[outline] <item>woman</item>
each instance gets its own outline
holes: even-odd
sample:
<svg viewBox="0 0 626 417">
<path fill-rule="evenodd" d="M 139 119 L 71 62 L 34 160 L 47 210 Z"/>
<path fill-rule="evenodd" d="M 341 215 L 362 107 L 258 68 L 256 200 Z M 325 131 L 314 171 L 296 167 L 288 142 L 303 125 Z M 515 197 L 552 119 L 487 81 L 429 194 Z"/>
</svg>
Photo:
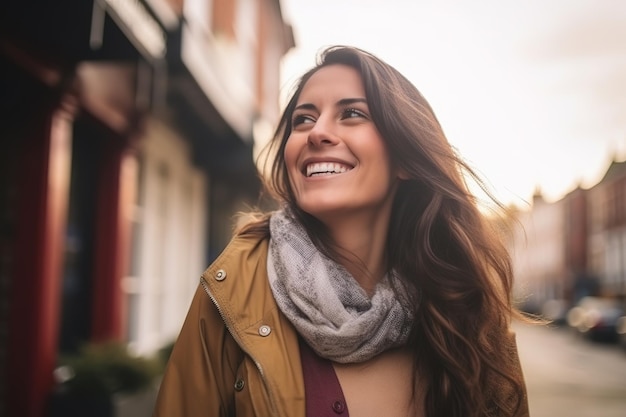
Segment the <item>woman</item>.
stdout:
<svg viewBox="0 0 626 417">
<path fill-rule="evenodd" d="M 387 63 L 359 49 L 339 46 L 326 49 L 315 68 L 303 75 L 282 116 L 272 144 L 275 151 L 268 187 L 281 204 L 281 210 L 263 215 L 243 226 L 217 260 L 205 272 L 165 372 L 154 416 L 281 416 L 288 417 L 338 415 L 356 417 L 381 416 L 528 416 L 525 385 L 509 320 L 517 314 L 511 306 L 511 269 L 508 254 L 482 214 L 464 179 L 476 176 L 453 151 L 428 103 L 411 83 Z"/>
</svg>

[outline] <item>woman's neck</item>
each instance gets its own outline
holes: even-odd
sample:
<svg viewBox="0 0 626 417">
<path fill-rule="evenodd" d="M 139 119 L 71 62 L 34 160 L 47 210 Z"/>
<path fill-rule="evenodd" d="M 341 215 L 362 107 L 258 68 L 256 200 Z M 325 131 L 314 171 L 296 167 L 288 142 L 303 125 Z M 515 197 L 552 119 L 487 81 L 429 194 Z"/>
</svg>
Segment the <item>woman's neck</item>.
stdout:
<svg viewBox="0 0 626 417">
<path fill-rule="evenodd" d="M 329 228 L 331 237 L 339 249 L 346 257 L 346 261 L 340 261 L 342 264 L 368 294 L 373 294 L 376 285 L 383 277 L 386 272 L 386 253 L 385 249 L 389 224 L 389 213 L 383 213 L 375 218 L 360 218 L 357 214 L 338 219 L 327 225 Z"/>
</svg>

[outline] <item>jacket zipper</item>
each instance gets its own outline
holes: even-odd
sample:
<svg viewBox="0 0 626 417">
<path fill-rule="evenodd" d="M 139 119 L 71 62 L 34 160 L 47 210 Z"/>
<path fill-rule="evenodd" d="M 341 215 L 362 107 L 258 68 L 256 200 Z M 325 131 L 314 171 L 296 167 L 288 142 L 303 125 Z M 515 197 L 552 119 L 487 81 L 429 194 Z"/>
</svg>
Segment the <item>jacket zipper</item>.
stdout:
<svg viewBox="0 0 626 417">
<path fill-rule="evenodd" d="M 220 306 L 210 290 L 208 284 L 204 278 L 201 278 L 201 284 L 209 297 L 217 309 L 226 327 L 233 338 L 242 350 L 250 357 L 257 368 L 261 376 L 261 378 L 267 391 L 274 416 L 278 416 L 277 407 L 266 377 L 261 365 L 248 350 L 244 349 L 240 339 L 231 328 L 230 324 L 227 320 Z"/>
</svg>

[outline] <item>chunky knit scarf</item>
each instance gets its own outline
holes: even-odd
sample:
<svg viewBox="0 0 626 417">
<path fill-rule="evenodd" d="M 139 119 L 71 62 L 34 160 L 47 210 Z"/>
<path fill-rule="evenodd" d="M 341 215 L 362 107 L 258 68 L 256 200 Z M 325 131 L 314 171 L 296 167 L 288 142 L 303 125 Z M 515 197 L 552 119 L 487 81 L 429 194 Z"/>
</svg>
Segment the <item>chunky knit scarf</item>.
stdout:
<svg viewBox="0 0 626 417">
<path fill-rule="evenodd" d="M 379 282 L 371 299 L 345 268 L 322 254 L 311 241 L 302 225 L 293 218 L 288 211 L 283 210 L 273 214 L 270 220 L 271 239 L 268 254 L 268 272 L 271 289 L 279 307 L 304 339 L 318 355 L 336 362 L 345 363 L 363 362 L 388 349 L 402 345 L 406 342 L 410 329 L 411 314 L 409 307 L 395 296 L 389 281 L 399 279 L 393 274 L 389 274 Z"/>
</svg>

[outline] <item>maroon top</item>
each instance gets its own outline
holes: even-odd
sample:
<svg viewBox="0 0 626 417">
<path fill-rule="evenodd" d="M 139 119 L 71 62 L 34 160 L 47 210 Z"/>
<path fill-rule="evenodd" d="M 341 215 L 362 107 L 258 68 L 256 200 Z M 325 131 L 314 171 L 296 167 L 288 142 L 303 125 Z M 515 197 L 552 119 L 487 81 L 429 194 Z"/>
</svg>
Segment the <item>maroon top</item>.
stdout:
<svg viewBox="0 0 626 417">
<path fill-rule="evenodd" d="M 320 357 L 300 338 L 299 340 L 305 390 L 306 417 L 349 417 L 348 408 L 342 390 L 331 361 Z"/>
</svg>

